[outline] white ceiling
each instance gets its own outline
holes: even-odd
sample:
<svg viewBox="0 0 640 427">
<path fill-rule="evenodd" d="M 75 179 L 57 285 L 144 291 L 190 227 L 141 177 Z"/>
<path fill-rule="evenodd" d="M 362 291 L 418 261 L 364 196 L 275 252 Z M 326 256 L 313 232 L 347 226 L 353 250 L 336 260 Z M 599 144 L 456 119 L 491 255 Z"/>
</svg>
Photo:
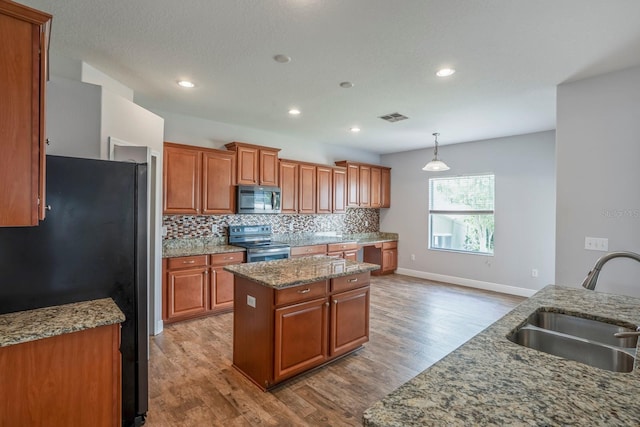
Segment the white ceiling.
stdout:
<svg viewBox="0 0 640 427">
<path fill-rule="evenodd" d="M 439 142 L 446 144 L 555 129 L 555 92 L 557 84 L 640 64 L 640 0 L 274 0 L 21 0 L 24 4 L 54 14 L 51 52 L 89 63 L 133 89 L 136 101 L 147 107 L 275 132 L 305 141 L 339 144 L 381 153 L 394 152 L 433 146 L 432 132 L 441 132 Z M 377 117 L 397 111 L 410 119 L 390 124 Z M 443 65 L 457 69 L 457 73 L 445 80 L 434 75 Z M 193 80 L 198 87 L 186 91 L 175 84 L 181 77 Z M 293 58 L 287 65 L 273 61 L 275 54 L 285 54 Z M 293 105 L 303 111 L 299 117 L 289 116 L 287 112 Z M 343 80 L 355 83 L 351 90 L 338 87 Z M 352 125 L 363 128 L 358 135 L 347 131 Z"/>
</svg>

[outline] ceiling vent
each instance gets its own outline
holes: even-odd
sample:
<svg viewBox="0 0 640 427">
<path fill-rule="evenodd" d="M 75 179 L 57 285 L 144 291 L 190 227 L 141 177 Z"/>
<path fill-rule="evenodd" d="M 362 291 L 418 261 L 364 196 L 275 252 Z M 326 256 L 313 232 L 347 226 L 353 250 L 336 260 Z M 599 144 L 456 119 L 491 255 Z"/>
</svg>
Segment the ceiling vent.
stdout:
<svg viewBox="0 0 640 427">
<path fill-rule="evenodd" d="M 408 117 L 396 112 L 395 113 L 387 114 L 388 115 L 379 116 L 379 118 L 392 123 L 395 122 L 408 119 Z"/>
</svg>

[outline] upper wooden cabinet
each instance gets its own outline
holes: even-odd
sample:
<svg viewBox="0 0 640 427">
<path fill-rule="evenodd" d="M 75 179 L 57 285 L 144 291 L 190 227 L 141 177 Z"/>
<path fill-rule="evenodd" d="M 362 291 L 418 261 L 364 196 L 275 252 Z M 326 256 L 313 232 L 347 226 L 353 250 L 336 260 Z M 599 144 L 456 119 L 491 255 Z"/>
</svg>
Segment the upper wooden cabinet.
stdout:
<svg viewBox="0 0 640 427">
<path fill-rule="evenodd" d="M 347 204 L 347 172 L 345 168 L 336 167 L 332 169 L 333 203 L 333 213 L 345 213 Z"/>
<path fill-rule="evenodd" d="M 253 185 L 278 186 L 278 172 L 279 168 L 278 161 L 278 153 L 280 149 L 249 144 L 241 142 L 233 142 L 225 145 L 226 148 L 236 152 L 237 164 L 237 176 L 236 180 L 238 185 Z"/>
<path fill-rule="evenodd" d="M 234 185 L 235 169 L 235 153 L 223 150 L 215 150 L 170 143 L 165 143 L 164 150 L 163 189 L 163 214 L 222 214 L 235 212 L 235 190 Z"/>
<path fill-rule="evenodd" d="M 279 183 L 281 190 L 281 213 L 298 213 L 298 185 L 299 179 L 298 162 L 291 161 L 282 159 L 284 160 L 280 160 Z"/>
<path fill-rule="evenodd" d="M 316 165 L 301 163 L 299 166 L 299 183 L 298 206 L 298 212 L 301 213 L 311 214 L 316 213 L 316 192 L 317 190 L 316 185 L 317 180 L 316 173 Z"/>
<path fill-rule="evenodd" d="M 391 169 L 383 166 L 345 161 L 337 161 L 336 166 L 346 167 L 347 206 L 352 207 L 367 207 L 378 208 L 383 207 L 387 208 L 390 207 L 390 173 Z"/>
<path fill-rule="evenodd" d="M 44 219 L 45 205 L 45 134 L 45 86 L 47 74 L 47 61 L 48 43 L 51 15 L 21 5 L 12 1 L 0 0 L 0 149 L 2 153 L 0 157 L 0 226 L 29 226 L 38 225 L 38 219 Z"/>
<path fill-rule="evenodd" d="M 316 169 L 317 182 L 316 195 L 317 199 L 316 210 L 317 213 L 332 213 L 333 206 L 332 193 L 333 195 L 332 180 L 332 168 L 327 166 L 317 166 Z"/>
</svg>

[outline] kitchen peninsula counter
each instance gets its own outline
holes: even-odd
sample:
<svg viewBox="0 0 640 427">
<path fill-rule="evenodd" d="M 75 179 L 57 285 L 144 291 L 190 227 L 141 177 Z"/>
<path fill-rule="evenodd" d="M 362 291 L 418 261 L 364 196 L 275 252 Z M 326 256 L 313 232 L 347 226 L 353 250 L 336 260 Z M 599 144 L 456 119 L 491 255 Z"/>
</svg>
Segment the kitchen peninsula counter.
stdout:
<svg viewBox="0 0 640 427">
<path fill-rule="evenodd" d="M 276 289 L 281 289 L 329 279 L 369 272 L 379 269 L 379 265 L 339 259 L 325 256 L 310 256 L 312 257 L 291 258 L 282 260 L 230 265 L 224 267 L 224 269 L 238 276 L 252 281 L 264 286 Z"/>
<path fill-rule="evenodd" d="M 376 232 L 369 233 L 360 233 L 336 235 L 322 235 L 296 234 L 278 235 L 274 236 L 274 240 L 283 243 L 287 244 L 292 247 L 306 246 L 326 244 L 354 242 L 361 246 L 370 245 L 398 240 L 398 233 Z"/>
<path fill-rule="evenodd" d="M 125 317 L 113 300 L 109 298 L 61 305 L 17 312 L 0 315 L 0 347 L 4 347 L 89 329 L 124 322 Z"/>
<path fill-rule="evenodd" d="M 631 373 L 615 373 L 551 355 L 510 342 L 506 336 L 540 307 L 549 308 L 640 325 L 640 299 L 560 286 L 547 286 L 472 339 L 365 411 L 363 418 L 364 425 L 372 427 L 395 426 L 486 425 L 535 425 L 539 426 L 574 425 L 606 426 L 615 425 L 640 425 L 640 408 L 637 404 L 637 392 L 640 388 L 640 368 L 637 360 Z"/>
</svg>

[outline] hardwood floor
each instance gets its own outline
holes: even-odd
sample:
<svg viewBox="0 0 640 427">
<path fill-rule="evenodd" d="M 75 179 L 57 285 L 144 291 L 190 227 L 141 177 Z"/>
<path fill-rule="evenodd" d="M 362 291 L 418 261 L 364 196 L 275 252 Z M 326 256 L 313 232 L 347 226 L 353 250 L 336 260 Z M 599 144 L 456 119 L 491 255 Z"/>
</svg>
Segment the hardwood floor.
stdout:
<svg viewBox="0 0 640 427">
<path fill-rule="evenodd" d="M 515 307 L 523 298 L 439 283 L 398 275 L 372 277 L 371 285 L 370 340 L 362 349 L 331 364 L 289 381 L 270 392 L 263 393 L 232 367 L 232 313 L 169 325 L 162 334 L 151 339 L 149 377 L 150 403 L 146 427 L 203 426 L 359 426 L 364 410 L 450 352 Z"/>
</svg>

